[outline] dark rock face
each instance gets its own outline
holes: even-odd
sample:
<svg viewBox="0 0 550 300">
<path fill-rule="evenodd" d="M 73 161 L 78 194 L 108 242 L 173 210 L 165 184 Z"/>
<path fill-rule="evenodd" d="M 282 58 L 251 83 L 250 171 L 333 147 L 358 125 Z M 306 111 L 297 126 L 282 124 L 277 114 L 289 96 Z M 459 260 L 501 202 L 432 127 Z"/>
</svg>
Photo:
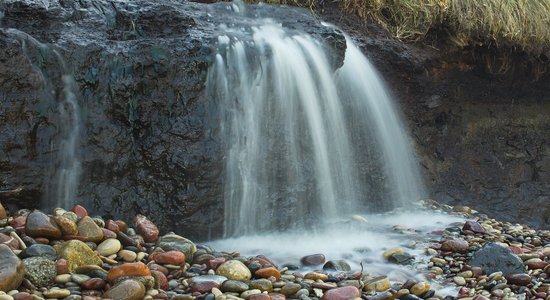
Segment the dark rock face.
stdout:
<svg viewBox="0 0 550 300">
<path fill-rule="evenodd" d="M 93 1 L 62 1 L 43 4 L 26 0 L 0 2 L 1 19 L 0 40 L 0 200 L 9 208 L 55 206 L 55 167 L 60 155 L 60 127 L 58 106 L 63 96 L 62 61 L 56 56 L 56 52 L 65 59 L 67 69 L 71 70 L 78 87 L 77 96 L 84 122 L 78 146 L 82 169 L 77 201 L 93 209 L 91 213 L 126 219 L 135 214 L 145 214 L 163 230 L 174 230 L 194 239 L 205 240 L 212 234 L 220 234 L 223 221 L 222 177 L 224 163 L 221 151 L 217 105 L 204 96 L 204 86 L 208 69 L 213 57 L 212 47 L 219 24 L 233 20 L 234 16 L 227 3 L 203 4 L 184 1 L 156 1 L 142 0 L 125 3 L 107 0 Z M 274 9 L 259 5 L 247 9 L 246 13 L 281 18 L 289 27 L 313 32 L 320 37 L 328 38 L 330 47 L 342 47 L 343 36 L 323 26 L 305 10 L 284 8 Z M 335 55 L 334 64 L 341 64 L 342 56 Z"/>
<path fill-rule="evenodd" d="M 425 175 L 425 181 L 434 199 L 453 205 L 467 205 L 486 214 L 505 220 L 543 226 L 550 224 L 550 146 L 548 135 L 550 131 L 550 120 L 547 116 L 550 108 L 550 73 L 535 73 L 546 65 L 520 53 L 511 54 L 504 49 L 461 49 L 445 44 L 445 37 L 438 36 L 436 47 L 414 44 L 405 44 L 388 37 L 387 33 L 372 25 L 366 25 L 352 16 L 341 18 L 341 12 L 336 7 L 325 7 L 322 18 L 337 25 L 354 37 L 362 44 L 365 53 L 377 67 L 391 88 L 406 119 Z"/>
</svg>

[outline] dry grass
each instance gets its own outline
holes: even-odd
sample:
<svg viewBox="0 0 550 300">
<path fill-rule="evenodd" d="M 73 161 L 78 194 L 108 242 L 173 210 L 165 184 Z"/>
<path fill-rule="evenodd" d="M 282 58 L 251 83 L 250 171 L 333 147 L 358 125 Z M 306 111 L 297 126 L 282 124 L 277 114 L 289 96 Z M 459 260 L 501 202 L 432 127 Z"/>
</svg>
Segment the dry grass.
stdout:
<svg viewBox="0 0 550 300">
<path fill-rule="evenodd" d="M 463 46 L 481 42 L 498 44 L 503 43 L 532 53 L 539 54 L 550 50 L 550 0 L 343 0 L 342 5 L 346 12 L 373 19 L 383 25 L 398 38 L 409 40 L 423 39 L 430 30 L 445 29 L 457 44 Z"/>
<path fill-rule="evenodd" d="M 432 30 L 444 30 L 450 34 L 451 40 L 460 46 L 472 45 L 481 43 L 498 45 L 505 44 L 513 48 L 521 49 L 533 54 L 550 53 L 550 0 L 340 0 L 340 4 L 344 12 L 357 15 L 362 18 L 377 22 L 386 28 L 398 39 L 417 41 L 422 39 Z M 303 6 L 313 8 L 318 1 L 332 1 L 330 0 L 268 0 L 268 2 Z"/>
</svg>

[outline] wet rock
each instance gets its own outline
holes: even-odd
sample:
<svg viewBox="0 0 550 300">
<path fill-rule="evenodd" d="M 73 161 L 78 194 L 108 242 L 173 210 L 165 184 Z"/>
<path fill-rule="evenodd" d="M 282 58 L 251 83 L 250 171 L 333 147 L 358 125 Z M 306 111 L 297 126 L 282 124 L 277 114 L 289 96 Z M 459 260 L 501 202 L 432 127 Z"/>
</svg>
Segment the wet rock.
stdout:
<svg viewBox="0 0 550 300">
<path fill-rule="evenodd" d="M 279 271 L 274 267 L 268 267 L 266 268 L 262 268 L 256 271 L 255 272 L 255 276 L 263 278 L 266 278 L 273 277 L 277 280 L 281 279 L 281 275 Z"/>
<path fill-rule="evenodd" d="M 373 278 L 365 282 L 365 286 L 364 287 L 365 291 L 371 291 L 382 292 L 387 290 L 391 288 L 391 284 L 389 278 L 386 276 L 379 276 L 374 278 Z"/>
<path fill-rule="evenodd" d="M 326 291 L 321 299 L 324 300 L 347 300 L 361 297 L 361 295 L 360 290 L 353 286 L 347 286 L 345 287 L 341 287 L 333 289 Z"/>
<path fill-rule="evenodd" d="M 48 238 L 57 239 L 61 238 L 62 234 L 61 229 L 57 225 L 50 217 L 43 213 L 39 211 L 34 211 L 28 215 L 26 220 L 25 227 L 25 233 L 32 237 L 43 237 Z"/>
<path fill-rule="evenodd" d="M 67 263 L 68 272 L 72 272 L 81 266 L 90 265 L 98 265 L 98 266 L 102 264 L 100 257 L 94 252 L 83 242 L 76 240 L 71 240 L 54 246 L 57 252 L 59 257 L 64 259 Z"/>
<path fill-rule="evenodd" d="M 431 286 L 430 283 L 423 281 L 424 282 L 419 282 L 415 284 L 410 288 L 410 292 L 415 295 L 418 296 L 420 296 L 429 291 Z"/>
<path fill-rule="evenodd" d="M 156 225 L 145 217 L 145 216 L 139 214 L 134 217 L 134 223 L 139 234 L 143 236 L 145 242 L 155 242 L 159 234 L 159 231 Z"/>
<path fill-rule="evenodd" d="M 80 285 L 83 289 L 94 290 L 99 290 L 104 288 L 106 284 L 105 280 L 104 280 L 100 278 L 91 278 L 82 282 Z"/>
<path fill-rule="evenodd" d="M 3 205 L 2 204 L 1 202 L 0 204 L 0 219 L 6 219 L 7 217 L 7 213 Z"/>
<path fill-rule="evenodd" d="M 351 268 L 349 264 L 346 261 L 342 260 L 333 260 L 326 262 L 323 266 L 323 270 L 338 271 L 342 271 L 346 272 L 351 270 Z"/>
<path fill-rule="evenodd" d="M 258 293 L 260 294 L 255 294 L 251 295 L 246 299 L 248 300 L 271 300 L 271 298 L 268 294 L 264 293 Z"/>
<path fill-rule="evenodd" d="M 35 244 L 28 247 L 24 250 L 21 252 L 20 257 L 22 258 L 35 257 L 43 257 L 48 259 L 54 261 L 57 259 L 57 252 L 52 246 L 40 244 Z"/>
<path fill-rule="evenodd" d="M 322 254 L 313 254 L 311 255 L 305 256 L 300 259 L 300 262 L 305 266 L 313 266 L 320 265 L 324 264 L 326 259 L 324 255 Z"/>
<path fill-rule="evenodd" d="M 96 250 L 99 254 L 100 255 L 105 256 L 109 256 L 118 253 L 122 247 L 121 242 L 116 239 L 114 239 L 110 238 L 105 240 L 98 245 Z"/>
<path fill-rule="evenodd" d="M 101 228 L 95 223 L 93 219 L 88 216 L 83 216 L 80 220 L 77 225 L 78 225 L 78 233 L 84 240 L 96 243 L 100 242 L 103 238 L 103 232 Z"/>
<path fill-rule="evenodd" d="M 230 260 L 217 267 L 216 274 L 227 277 L 229 279 L 241 281 L 247 281 L 251 279 L 252 275 L 250 270 L 241 262 L 237 260 Z"/>
<path fill-rule="evenodd" d="M 484 272 L 488 274 L 500 271 L 502 271 L 504 275 L 515 273 L 523 273 L 525 268 L 522 260 L 508 249 L 495 243 L 488 243 L 479 250 L 475 252 L 469 262 L 470 265 L 474 266 L 481 267 Z"/>
<path fill-rule="evenodd" d="M 8 246 L 0 244 L 0 291 L 6 292 L 18 288 L 22 282 L 24 278 L 25 272 L 25 268 L 22 262 L 13 252 Z"/>
<path fill-rule="evenodd" d="M 485 229 L 477 222 L 473 221 L 466 221 L 462 228 L 463 231 L 470 231 L 474 233 L 485 233 Z"/>
<path fill-rule="evenodd" d="M 296 293 L 301 289 L 301 285 L 299 284 L 290 282 L 290 283 L 285 284 L 281 289 L 280 293 L 286 296 L 290 296 L 295 294 Z"/>
<path fill-rule="evenodd" d="M 20 245 L 18 241 L 14 238 L 11 236 L 1 233 L 0 234 L 0 244 L 3 244 L 8 246 L 12 249 L 14 250 L 19 249 Z"/>
<path fill-rule="evenodd" d="M 384 259 L 388 260 L 392 255 L 397 254 L 404 254 L 405 252 L 403 248 L 391 248 L 393 249 L 389 249 L 385 251 L 384 251 L 382 255 L 383 255 Z"/>
<path fill-rule="evenodd" d="M 144 264 L 140 262 L 134 263 L 127 263 L 120 265 L 115 266 L 109 270 L 107 278 L 109 282 L 114 282 L 118 277 L 125 276 L 151 276 L 149 268 Z"/>
<path fill-rule="evenodd" d="M 527 275 L 529 274 L 522 273 L 519 273 L 515 274 L 509 274 L 505 276 L 508 282 L 508 283 L 523 286 L 525 286 L 531 283 L 531 276 Z"/>
<path fill-rule="evenodd" d="M 168 234 L 161 237 L 157 242 L 157 246 L 165 251 L 176 250 L 181 252 L 185 254 L 186 260 L 188 263 L 193 261 L 194 254 L 197 250 L 196 245 L 191 241 L 185 238 L 175 234 Z"/>
<path fill-rule="evenodd" d="M 198 282 L 194 282 L 190 285 L 193 292 L 196 292 L 203 293 L 209 292 L 213 289 L 211 288 L 216 288 L 220 287 L 220 284 L 218 282 L 212 281 L 202 281 Z"/>
<path fill-rule="evenodd" d="M 327 274 L 316 272 L 311 272 L 307 274 L 303 277 L 306 279 L 316 280 L 327 281 L 329 277 L 328 276 Z"/>
<path fill-rule="evenodd" d="M 172 251 L 162 252 L 155 252 L 150 255 L 149 260 L 153 260 L 158 263 L 162 264 L 166 264 L 179 265 L 185 264 L 185 254 L 179 251 L 171 250 Z"/>
<path fill-rule="evenodd" d="M 38 287 L 48 287 L 53 283 L 55 278 L 57 274 L 56 266 L 55 262 L 49 259 L 42 257 L 31 257 L 29 258 L 23 259 L 23 263 L 25 266 L 26 272 L 25 277 L 30 280 L 32 284 Z"/>
<path fill-rule="evenodd" d="M 241 281 L 231 280 L 227 280 L 223 282 L 221 286 L 221 290 L 224 292 L 232 292 L 241 293 L 249 289 L 249 285 Z M 298 284 L 299 288 L 298 289 L 301 287 Z"/>
<path fill-rule="evenodd" d="M 257 279 L 255 280 L 251 280 L 249 283 L 249 285 L 251 289 L 257 289 L 263 292 L 265 291 L 270 292 L 273 290 L 273 285 L 271 281 L 267 279 Z"/>
<path fill-rule="evenodd" d="M 449 240 L 445 240 L 441 245 L 441 250 L 446 251 L 460 253 L 467 253 L 469 249 L 469 244 L 467 241 L 460 239 L 451 239 Z"/>
<path fill-rule="evenodd" d="M 167 290 L 169 286 L 168 285 L 168 280 L 165 274 L 159 271 L 155 270 L 151 270 L 151 275 L 154 277 L 155 281 L 155 287 L 160 289 Z"/>
<path fill-rule="evenodd" d="M 125 280 L 120 282 L 105 292 L 103 298 L 117 299 L 134 300 L 141 300 L 145 295 L 145 286 L 141 283 L 134 280 Z"/>
<path fill-rule="evenodd" d="M 72 220 L 66 217 L 62 216 L 54 216 L 53 218 L 55 222 L 61 230 L 64 237 L 65 236 L 76 236 L 78 233 L 78 228 L 76 223 Z"/>
<path fill-rule="evenodd" d="M 67 297 L 71 294 L 70 290 L 67 289 L 53 288 L 43 292 L 43 295 L 48 298 L 51 299 L 58 299 Z"/>
<path fill-rule="evenodd" d="M 392 263 L 397 264 L 405 265 L 410 264 L 414 261 L 415 257 L 407 253 L 403 253 L 405 254 L 393 254 L 388 258 L 388 262 Z"/>
</svg>

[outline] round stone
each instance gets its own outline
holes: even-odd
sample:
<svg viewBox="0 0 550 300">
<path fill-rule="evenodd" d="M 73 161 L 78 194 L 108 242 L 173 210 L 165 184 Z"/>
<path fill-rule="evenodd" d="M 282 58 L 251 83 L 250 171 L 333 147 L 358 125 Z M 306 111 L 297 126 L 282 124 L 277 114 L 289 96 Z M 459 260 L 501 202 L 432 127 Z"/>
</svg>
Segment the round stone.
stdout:
<svg viewBox="0 0 550 300">
<path fill-rule="evenodd" d="M 83 216 L 78 223 L 78 232 L 81 237 L 86 241 L 97 243 L 103 239 L 103 231 L 96 223 L 92 218 L 88 216 Z"/>
<path fill-rule="evenodd" d="M 57 275 L 57 271 L 55 262 L 46 258 L 42 257 L 32 257 L 30 258 L 23 259 L 23 263 L 25 266 L 26 272 L 25 277 L 30 280 L 31 283 L 38 287 L 47 287 L 51 285 L 54 281 Z"/>
<path fill-rule="evenodd" d="M 221 286 L 221 290 L 224 292 L 232 292 L 241 293 L 249 289 L 249 285 L 245 283 L 240 281 L 232 280 L 227 280 L 223 282 Z"/>
<path fill-rule="evenodd" d="M 151 275 L 150 271 L 146 265 L 140 262 L 134 263 L 126 263 L 121 265 L 115 266 L 110 270 L 109 270 L 107 278 L 109 282 L 114 282 L 118 277 L 125 276 L 149 276 Z"/>
<path fill-rule="evenodd" d="M 137 281 L 133 280 L 125 280 L 120 282 L 105 292 L 102 298 L 118 299 L 135 300 L 141 300 L 145 295 L 146 289 L 145 291 L 145 286 L 141 283 Z"/>
<path fill-rule="evenodd" d="M 255 274 L 257 277 L 266 278 L 273 277 L 277 280 L 281 279 L 281 275 L 279 271 L 274 267 L 268 267 L 266 268 L 262 268 L 256 271 Z"/>
<path fill-rule="evenodd" d="M 322 254 L 311 254 L 313 255 L 309 255 L 302 257 L 300 261 L 301 261 L 302 265 L 307 266 L 312 266 L 324 264 L 326 259 L 324 255 Z"/>
<path fill-rule="evenodd" d="M 347 286 L 345 287 L 341 287 L 329 290 L 325 292 L 321 299 L 324 300 L 347 300 L 361 297 L 361 292 L 356 287 L 352 286 Z"/>
<path fill-rule="evenodd" d="M 273 285 L 271 281 L 267 279 L 257 279 L 255 280 L 251 280 L 249 284 L 250 288 L 253 289 L 258 289 L 263 292 L 265 291 L 270 292 L 273 290 Z"/>
<path fill-rule="evenodd" d="M 118 257 L 120 257 L 123 261 L 128 262 L 132 262 L 136 261 L 137 257 L 137 255 L 135 252 L 128 250 L 120 250 L 118 253 Z"/>
<path fill-rule="evenodd" d="M 61 238 L 62 234 L 61 229 L 57 225 L 50 217 L 43 213 L 39 211 L 34 211 L 28 215 L 26 220 L 25 227 L 25 233 L 29 236 L 37 238 L 38 237 L 58 239 Z"/>
<path fill-rule="evenodd" d="M 230 260 L 217 267 L 216 274 L 227 277 L 229 279 L 240 281 L 247 281 L 251 279 L 252 275 L 249 269 L 241 262 L 237 260 Z"/>
<path fill-rule="evenodd" d="M 111 239 L 111 238 L 105 240 L 99 244 L 96 250 L 100 255 L 105 256 L 109 256 L 118 253 L 122 247 L 121 242 L 116 239 Z"/>
<path fill-rule="evenodd" d="M 280 293 L 288 297 L 289 296 L 293 295 L 298 292 L 301 288 L 301 285 L 297 283 L 290 282 L 286 284 L 281 288 Z"/>
<path fill-rule="evenodd" d="M 529 274 L 521 273 L 517 273 L 519 274 L 508 274 L 506 277 L 508 283 L 523 286 L 525 286 L 531 283 L 531 276 L 527 275 Z"/>
<path fill-rule="evenodd" d="M 62 232 L 63 236 L 75 236 L 78 234 L 78 230 L 77 225 L 74 221 L 66 217 L 62 216 L 54 216 L 53 218 L 56 224 L 58 225 Z"/>
<path fill-rule="evenodd" d="M 55 299 L 64 298 L 70 295 L 71 294 L 70 290 L 67 289 L 53 288 L 43 292 L 43 295 L 47 297 L 48 298 L 53 298 Z"/>
<path fill-rule="evenodd" d="M 455 276 L 453 279 L 453 281 L 456 285 L 461 286 L 462 286 L 466 285 L 466 281 L 464 277 L 459 276 Z"/>
<path fill-rule="evenodd" d="M 431 287 L 429 283 L 424 281 L 422 282 L 417 283 L 410 288 L 410 292 L 415 295 L 418 296 L 420 296 L 428 291 L 429 291 L 430 287 Z"/>
<path fill-rule="evenodd" d="M 391 288 L 391 284 L 389 278 L 386 276 L 380 276 L 369 280 L 365 282 L 365 288 L 364 286 L 365 291 L 371 291 L 382 292 L 387 290 Z"/>
</svg>

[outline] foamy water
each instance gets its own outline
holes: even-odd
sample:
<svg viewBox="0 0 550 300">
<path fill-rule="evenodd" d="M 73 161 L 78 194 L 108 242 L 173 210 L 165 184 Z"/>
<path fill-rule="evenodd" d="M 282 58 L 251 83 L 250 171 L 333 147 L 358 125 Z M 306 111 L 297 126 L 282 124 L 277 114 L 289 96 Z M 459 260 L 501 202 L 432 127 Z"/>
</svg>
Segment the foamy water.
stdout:
<svg viewBox="0 0 550 300">
<path fill-rule="evenodd" d="M 363 262 L 364 274 L 377 275 L 389 275 L 391 280 L 402 280 L 408 278 L 419 278 L 423 277 L 413 267 L 391 264 L 384 261 L 382 254 L 385 250 L 400 247 L 416 258 L 415 265 L 429 259 L 424 253 L 431 239 L 439 239 L 439 235 L 432 234 L 431 231 L 443 229 L 456 222 L 464 222 L 463 218 L 444 214 L 425 211 L 417 211 L 413 213 L 390 213 L 382 215 L 371 215 L 355 216 L 341 222 L 333 224 L 330 229 L 312 232 L 306 231 L 294 231 L 225 239 L 209 242 L 208 245 L 219 251 L 238 251 L 245 256 L 265 255 L 280 265 L 288 263 L 299 265 L 300 258 L 307 255 L 319 253 L 324 254 L 327 260 L 344 260 L 350 264 L 352 270 L 357 271 L 361 270 L 360 262 Z M 316 268 L 302 269 L 305 271 L 322 268 L 318 265 Z M 366 222 L 359 220 L 365 218 Z"/>
</svg>

